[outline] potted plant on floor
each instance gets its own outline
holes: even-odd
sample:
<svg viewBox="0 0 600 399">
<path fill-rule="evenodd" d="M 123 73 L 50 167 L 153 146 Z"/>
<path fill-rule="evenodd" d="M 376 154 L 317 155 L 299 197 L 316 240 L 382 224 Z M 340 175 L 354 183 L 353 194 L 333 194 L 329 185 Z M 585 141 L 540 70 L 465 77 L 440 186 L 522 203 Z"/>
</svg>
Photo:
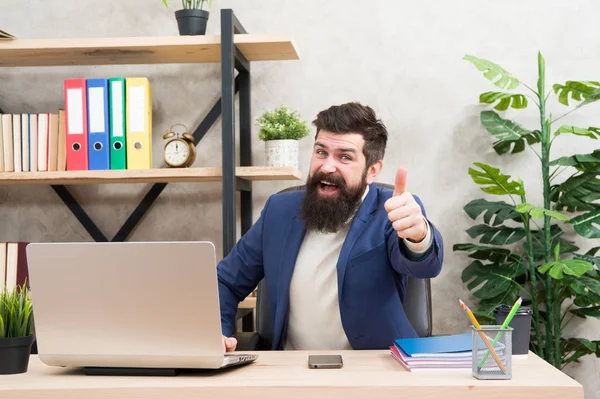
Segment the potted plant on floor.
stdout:
<svg viewBox="0 0 600 399">
<path fill-rule="evenodd" d="M 177 22 L 180 35 L 204 35 L 206 31 L 206 28 L 209 17 L 209 12 L 203 9 L 204 4 L 208 2 L 208 7 L 210 8 L 212 4 L 212 0 L 181 0 L 182 5 L 182 9 L 175 11 L 175 15 Z M 164 5 L 168 8 L 167 0 L 163 0 Z"/>
<path fill-rule="evenodd" d="M 266 162 L 267 166 L 278 167 L 291 167 L 298 168 L 299 140 L 309 134 L 309 129 L 306 121 L 302 120 L 297 110 L 291 110 L 284 105 L 271 111 L 264 112 L 257 120 L 256 124 L 259 129 L 259 138 L 265 142 Z"/>
<path fill-rule="evenodd" d="M 15 374 L 27 372 L 31 350 L 34 339 L 33 332 L 33 324 L 32 303 L 29 289 L 25 284 L 22 286 L 18 286 L 11 291 L 5 290 L 0 294 L 0 374 Z"/>
<path fill-rule="evenodd" d="M 600 356 L 600 340 L 565 335 L 566 329 L 573 320 L 600 317 L 600 194 L 600 150 L 592 144 L 589 153 L 558 156 L 552 155 L 553 144 L 573 138 L 599 140 L 600 128 L 567 124 L 563 118 L 582 107 L 600 100 L 600 81 L 570 81 L 547 85 L 545 59 L 538 52 L 537 63 L 537 85 L 526 84 L 495 63 L 468 55 L 464 59 L 470 62 L 501 90 L 482 93 L 479 98 L 480 103 L 493 105 L 494 110 L 486 109 L 480 112 L 480 123 L 492 138 L 491 145 L 499 156 L 516 157 L 529 150 L 537 156 L 541 191 L 529 190 L 521 178 L 502 173 L 499 168 L 478 161 L 468 170 L 471 178 L 486 194 L 503 197 L 508 201 L 481 198 L 470 201 L 464 208 L 469 217 L 480 222 L 467 230 L 468 235 L 478 243 L 455 243 L 453 250 L 469 252 L 470 264 L 463 270 L 462 280 L 479 300 L 477 316 L 493 323 L 497 304 L 512 305 L 518 296 L 523 296 L 523 304 L 530 307 L 532 315 L 529 346 L 532 351 L 559 369 L 587 355 Z M 536 123 L 530 127 L 502 117 L 497 111 L 524 110 L 532 105 Z M 549 97 L 557 97 L 558 103 L 571 108 L 560 113 L 549 111 Z M 579 247 L 574 237 L 591 248 L 586 251 Z M 532 168 L 531 163 L 525 163 L 525 168 Z"/>
</svg>

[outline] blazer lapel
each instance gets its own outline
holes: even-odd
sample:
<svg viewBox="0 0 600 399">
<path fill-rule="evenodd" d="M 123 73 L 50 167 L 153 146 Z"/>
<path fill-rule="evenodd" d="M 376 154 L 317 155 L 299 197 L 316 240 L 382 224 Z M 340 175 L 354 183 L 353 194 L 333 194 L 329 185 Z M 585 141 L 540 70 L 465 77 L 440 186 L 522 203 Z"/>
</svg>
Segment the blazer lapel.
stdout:
<svg viewBox="0 0 600 399">
<path fill-rule="evenodd" d="M 369 187 L 369 191 L 360 208 L 356 216 L 352 222 L 348 233 L 341 250 L 337 265 L 338 289 L 338 300 L 341 301 L 344 284 L 343 284 L 350 253 L 359 237 L 361 236 L 365 229 L 368 221 L 377 208 L 377 199 L 378 195 L 376 186 L 373 182 Z"/>
</svg>

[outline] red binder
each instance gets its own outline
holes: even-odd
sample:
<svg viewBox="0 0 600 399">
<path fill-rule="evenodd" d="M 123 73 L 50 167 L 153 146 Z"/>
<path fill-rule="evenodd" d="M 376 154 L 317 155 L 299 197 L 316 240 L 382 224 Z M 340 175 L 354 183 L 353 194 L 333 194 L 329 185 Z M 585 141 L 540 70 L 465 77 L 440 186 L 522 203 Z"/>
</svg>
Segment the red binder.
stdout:
<svg viewBox="0 0 600 399">
<path fill-rule="evenodd" d="M 86 84 L 86 79 L 66 79 L 64 82 L 64 102 L 66 126 L 66 170 L 88 170 L 88 145 Z"/>
</svg>

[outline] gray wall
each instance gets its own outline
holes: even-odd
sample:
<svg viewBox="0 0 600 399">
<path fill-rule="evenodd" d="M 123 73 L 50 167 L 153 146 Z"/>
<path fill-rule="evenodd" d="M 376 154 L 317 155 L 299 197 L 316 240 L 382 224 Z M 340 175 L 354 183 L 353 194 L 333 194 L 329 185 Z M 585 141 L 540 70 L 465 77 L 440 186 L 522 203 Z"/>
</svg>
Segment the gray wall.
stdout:
<svg viewBox="0 0 600 399">
<path fill-rule="evenodd" d="M 595 28 L 600 7 L 592 0 L 573 2 L 564 0 L 502 1 L 467 0 L 448 2 L 426 0 L 415 2 L 393 0 L 372 2 L 352 0 L 305 1 L 265 0 L 258 2 L 221 0 L 214 3 L 207 33 L 219 33 L 219 8 L 233 8 L 249 33 L 290 33 L 302 58 L 298 61 L 253 63 L 252 118 L 262 111 L 283 104 L 298 109 L 310 122 L 318 111 L 331 105 L 353 100 L 371 105 L 386 123 L 391 135 L 380 181 L 392 182 L 398 165 L 408 168 L 408 189 L 422 197 L 430 218 L 445 236 L 445 268 L 434 284 L 434 334 L 463 332 L 469 325 L 458 305 L 458 298 L 473 302 L 459 277 L 467 262 L 465 255 L 452 253 L 452 244 L 468 240 L 465 230 L 473 224 L 461 209 L 468 201 L 483 194 L 472 182 L 466 171 L 473 161 L 490 163 L 525 180 L 530 200 L 539 203 L 539 176 L 535 157 L 530 154 L 499 158 L 491 150 L 492 139 L 480 128 L 478 94 L 494 89 L 472 65 L 461 59 L 467 53 L 497 62 L 530 85 L 536 85 L 536 51 L 541 50 L 546 58 L 549 84 L 569 80 L 598 80 L 600 74 L 599 37 Z M 0 69 L 0 107 L 9 112 L 54 112 L 62 103 L 62 80 L 67 77 L 148 75 L 153 88 L 155 165 L 161 165 L 161 135 L 174 122 L 196 126 L 220 94 L 218 65 L 147 65 L 138 66 Z M 32 1 L 4 0 L 0 27 L 22 38 L 178 35 L 173 13 L 179 2 L 174 0 L 167 11 L 160 0 L 106 0 L 101 2 L 54 0 Z M 220 183 L 169 184 L 150 213 L 132 236 L 130 240 L 212 240 L 221 255 L 221 230 Z M 59 241 L 91 239 L 49 187 L 0 188 L 0 240 Z M 73 187 L 73 192 L 107 236 L 112 237 L 150 186 L 144 184 Z M 599 361 L 591 356 L 565 370 L 585 385 L 587 398 L 600 398 Z M 196 166 L 220 166 L 219 126 L 215 126 L 200 144 Z M 254 185 L 254 217 L 255 221 L 268 195 L 294 182 L 259 182 Z M 554 156 L 588 151 L 590 140 L 567 138 L 557 140 Z M 583 126 L 597 126 L 598 105 L 592 105 L 564 121 Z M 595 320 L 573 325 L 569 333 L 599 340 L 599 323 Z M 301 142 L 302 172 L 306 175 L 312 141 L 309 137 Z M 537 122 L 534 107 L 519 113 L 519 121 L 530 128 Z M 263 144 L 253 135 L 253 155 L 256 166 L 264 163 Z M 559 112 L 559 105 L 552 101 L 550 109 Z"/>
</svg>

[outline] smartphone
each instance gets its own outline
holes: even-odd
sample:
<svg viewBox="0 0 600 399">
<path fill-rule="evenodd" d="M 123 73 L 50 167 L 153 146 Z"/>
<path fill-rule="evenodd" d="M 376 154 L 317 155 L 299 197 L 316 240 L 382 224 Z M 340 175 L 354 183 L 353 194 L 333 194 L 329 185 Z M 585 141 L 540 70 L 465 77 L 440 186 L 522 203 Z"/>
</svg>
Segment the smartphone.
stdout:
<svg viewBox="0 0 600 399">
<path fill-rule="evenodd" d="M 308 364 L 309 368 L 318 369 L 331 369 L 342 368 L 343 364 L 341 355 L 309 355 L 308 360 Z"/>
</svg>

